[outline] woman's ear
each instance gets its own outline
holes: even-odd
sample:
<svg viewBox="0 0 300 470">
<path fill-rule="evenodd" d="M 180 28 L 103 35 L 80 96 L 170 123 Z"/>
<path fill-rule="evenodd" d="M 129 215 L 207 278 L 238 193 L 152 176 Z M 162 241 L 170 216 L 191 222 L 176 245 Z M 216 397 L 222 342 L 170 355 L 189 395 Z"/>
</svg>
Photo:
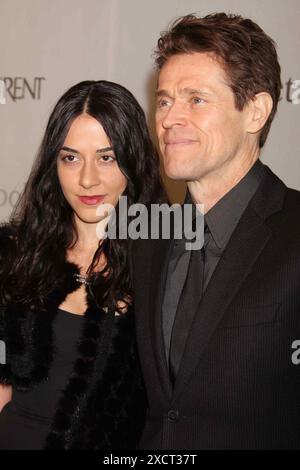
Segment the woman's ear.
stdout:
<svg viewBox="0 0 300 470">
<path fill-rule="evenodd" d="M 272 98 L 269 93 L 265 92 L 257 93 L 254 98 L 250 100 L 249 105 L 248 103 L 249 109 L 249 120 L 247 129 L 249 133 L 256 133 L 261 130 L 264 126 L 272 110 L 273 106 L 273 102 Z"/>
</svg>

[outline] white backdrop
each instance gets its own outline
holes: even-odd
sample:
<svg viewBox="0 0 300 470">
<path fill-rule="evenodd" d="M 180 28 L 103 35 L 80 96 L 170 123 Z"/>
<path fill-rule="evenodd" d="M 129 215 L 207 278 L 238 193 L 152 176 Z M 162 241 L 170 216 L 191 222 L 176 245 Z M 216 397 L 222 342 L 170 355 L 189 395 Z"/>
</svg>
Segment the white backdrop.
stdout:
<svg viewBox="0 0 300 470">
<path fill-rule="evenodd" d="M 0 185 L 0 220 L 7 218 L 26 179 L 35 156 L 51 109 L 61 94 L 70 86 L 84 79 L 106 79 L 121 83 L 132 91 L 145 109 L 151 129 L 153 113 L 153 91 L 155 86 L 152 53 L 159 35 L 175 17 L 194 12 L 202 15 L 218 11 L 236 13 L 252 18 L 277 42 L 282 69 L 283 91 L 278 113 L 263 153 L 263 159 L 289 186 L 300 189 L 299 133 L 300 101 L 300 69 L 300 0 L 290 0 L 201 0 L 51 0 L 0 0 L 0 79 L 5 80 L 5 90 L 0 90 L 0 151 L 1 164 Z M 180 199 L 182 195 L 182 188 L 168 182 L 168 188 L 173 200 Z"/>
</svg>

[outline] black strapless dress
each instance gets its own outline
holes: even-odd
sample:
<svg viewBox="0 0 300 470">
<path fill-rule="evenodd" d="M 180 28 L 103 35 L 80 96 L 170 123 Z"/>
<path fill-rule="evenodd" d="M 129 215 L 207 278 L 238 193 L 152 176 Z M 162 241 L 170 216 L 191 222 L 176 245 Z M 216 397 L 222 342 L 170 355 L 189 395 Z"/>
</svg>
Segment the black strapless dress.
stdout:
<svg viewBox="0 0 300 470">
<path fill-rule="evenodd" d="M 0 450 L 38 450 L 43 449 L 46 437 L 49 431 L 62 392 L 66 386 L 72 371 L 74 363 L 77 357 L 77 343 L 79 339 L 83 325 L 83 316 L 74 314 L 59 309 L 53 323 L 54 341 L 54 356 L 49 375 L 49 379 L 41 383 L 33 389 L 27 392 L 21 392 L 14 389 L 12 401 L 5 406 L 0 414 Z"/>
</svg>

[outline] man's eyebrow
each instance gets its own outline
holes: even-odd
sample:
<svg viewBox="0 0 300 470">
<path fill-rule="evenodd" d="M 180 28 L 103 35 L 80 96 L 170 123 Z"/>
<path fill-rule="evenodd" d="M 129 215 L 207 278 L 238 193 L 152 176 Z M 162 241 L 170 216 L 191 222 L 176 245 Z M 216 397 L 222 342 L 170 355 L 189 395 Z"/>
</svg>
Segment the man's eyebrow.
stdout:
<svg viewBox="0 0 300 470">
<path fill-rule="evenodd" d="M 70 152 L 77 154 L 79 154 L 81 153 L 76 150 L 66 146 L 64 146 L 60 149 L 62 150 Z M 111 147 L 106 147 L 96 150 L 96 153 L 103 153 L 108 151 L 112 151 L 114 149 Z"/>
<path fill-rule="evenodd" d="M 192 88 L 186 87 L 179 91 L 179 94 L 186 94 L 191 95 L 198 94 L 208 96 L 212 94 L 207 91 L 206 91 L 199 89 Z"/>
<path fill-rule="evenodd" d="M 200 94 L 206 96 L 210 96 L 211 94 L 210 92 L 199 89 L 187 87 L 184 88 L 179 90 L 179 95 L 189 95 Z M 167 97 L 172 98 L 171 94 L 165 90 L 163 89 L 156 91 L 156 97 Z"/>
<path fill-rule="evenodd" d="M 157 98 L 158 97 L 164 96 L 166 97 L 170 97 L 171 99 L 171 96 L 166 90 L 162 89 L 161 90 L 157 90 L 155 94 Z"/>
</svg>

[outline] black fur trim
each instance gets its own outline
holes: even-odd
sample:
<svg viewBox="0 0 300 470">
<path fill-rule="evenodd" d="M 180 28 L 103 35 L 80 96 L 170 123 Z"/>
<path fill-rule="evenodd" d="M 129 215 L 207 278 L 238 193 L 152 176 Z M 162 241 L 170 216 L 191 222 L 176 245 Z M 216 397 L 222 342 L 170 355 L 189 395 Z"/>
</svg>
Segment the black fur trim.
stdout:
<svg viewBox="0 0 300 470">
<path fill-rule="evenodd" d="M 146 407 L 145 394 L 137 357 L 135 339 L 133 309 L 129 308 L 126 314 L 116 317 L 114 312 L 105 312 L 96 306 L 92 293 L 87 292 L 87 305 L 81 337 L 77 345 L 78 354 L 70 379 L 60 398 L 50 431 L 45 442 L 45 449 L 132 449 L 136 448 L 144 420 L 144 411 Z M 26 306 L 14 304 L 9 305 L 0 316 L 0 339 L 5 339 L 7 352 L 7 364 L 0 367 L 0 383 L 11 383 L 16 389 L 25 391 L 47 379 L 53 358 L 53 329 L 52 324 L 58 308 L 68 295 L 80 287 L 74 278 L 74 274 L 79 272 L 78 267 L 71 263 L 65 262 L 60 277 L 60 285 L 45 298 Z M 11 240 L 7 241 L 7 233 L 2 238 L 0 228 L 1 248 L 4 240 L 9 244 Z"/>
<path fill-rule="evenodd" d="M 62 275 L 63 282 L 59 290 L 55 290 L 46 298 L 36 303 L 25 306 L 15 304 L 7 306 L 4 315 L 3 337 L 6 344 L 7 362 L 9 365 L 9 375 L 10 383 L 19 390 L 25 391 L 42 381 L 47 379 L 49 370 L 53 357 L 53 332 L 52 323 L 57 313 L 58 308 L 68 294 L 79 288 L 78 284 L 75 280 L 73 274 L 78 273 L 78 266 L 66 262 L 65 271 Z"/>
<path fill-rule="evenodd" d="M 85 325 L 83 335 L 78 347 L 80 355 L 75 364 L 73 373 L 67 386 L 61 397 L 51 430 L 46 441 L 46 449 L 91 449 L 95 450 L 116 449 L 132 449 L 136 448 L 144 420 L 143 412 L 146 407 L 145 395 L 136 353 L 133 312 L 131 308 L 124 317 L 115 317 L 113 313 L 97 312 L 97 317 L 91 319 L 91 309 L 85 320 Z M 98 332 L 97 339 L 94 331 L 92 337 L 86 333 L 92 329 Z M 86 362 L 91 373 L 87 373 L 84 366 Z M 96 340 L 97 346 L 95 350 L 93 346 Z M 87 347 L 87 342 L 91 343 L 91 348 Z M 92 350 L 96 355 L 90 355 Z M 85 345 L 82 350 L 83 340 Z"/>
</svg>

